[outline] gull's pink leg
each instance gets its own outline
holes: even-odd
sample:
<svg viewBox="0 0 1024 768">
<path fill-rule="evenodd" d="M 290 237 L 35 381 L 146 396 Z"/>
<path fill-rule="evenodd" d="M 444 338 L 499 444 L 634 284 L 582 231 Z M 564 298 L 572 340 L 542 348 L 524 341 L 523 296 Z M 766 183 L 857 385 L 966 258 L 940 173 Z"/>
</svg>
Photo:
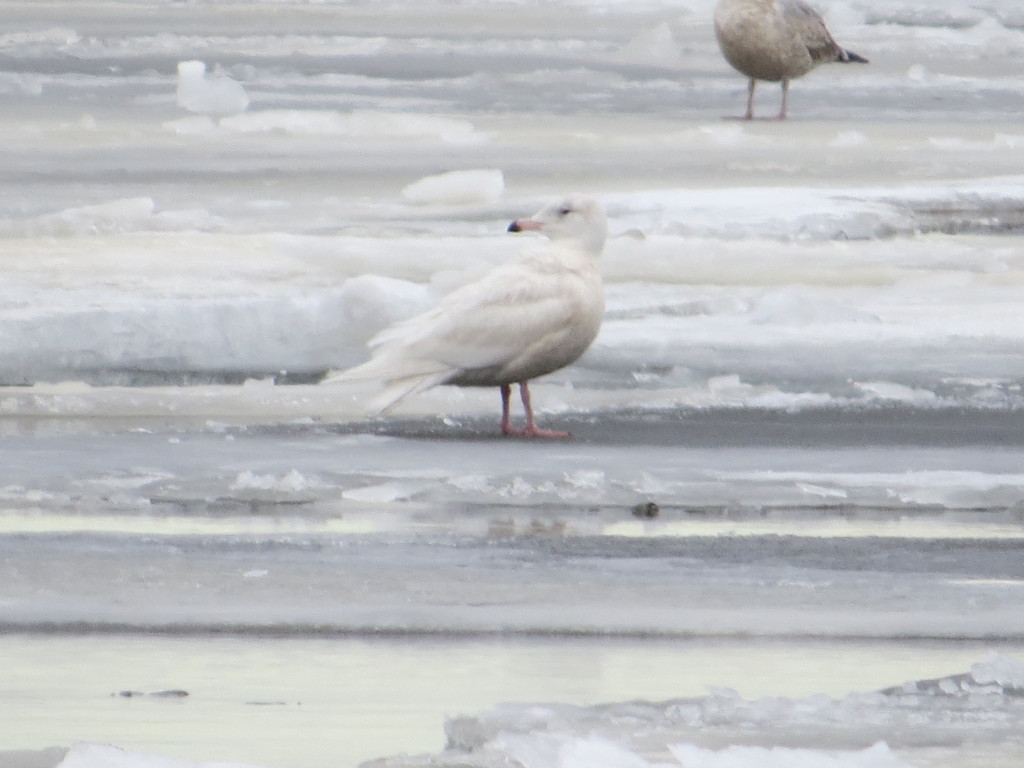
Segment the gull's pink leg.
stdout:
<svg viewBox="0 0 1024 768">
<path fill-rule="evenodd" d="M 506 384 L 500 387 L 502 403 L 502 409 L 501 430 L 504 435 L 520 435 L 520 431 L 512 427 L 510 423 L 510 410 L 511 386 Z"/>
<path fill-rule="evenodd" d="M 509 436 L 556 438 L 565 438 L 570 436 L 568 432 L 555 431 L 538 428 L 535 424 L 530 395 L 527 382 L 521 382 L 519 386 L 520 394 L 526 416 L 526 427 L 521 430 L 510 425 L 510 409 L 511 385 L 502 385 L 500 388 L 502 400 L 502 412 L 501 429 L 503 434 Z"/>
<path fill-rule="evenodd" d="M 520 395 L 526 416 L 526 428 L 519 434 L 532 437 L 557 438 L 566 438 L 570 436 L 568 432 L 548 430 L 539 428 L 535 425 L 530 395 L 528 386 L 528 382 L 524 381 L 519 384 Z"/>
<path fill-rule="evenodd" d="M 753 108 L 756 85 L 756 80 L 750 77 L 748 84 L 748 96 L 746 113 L 743 119 L 748 120 L 753 120 L 754 116 Z"/>
</svg>

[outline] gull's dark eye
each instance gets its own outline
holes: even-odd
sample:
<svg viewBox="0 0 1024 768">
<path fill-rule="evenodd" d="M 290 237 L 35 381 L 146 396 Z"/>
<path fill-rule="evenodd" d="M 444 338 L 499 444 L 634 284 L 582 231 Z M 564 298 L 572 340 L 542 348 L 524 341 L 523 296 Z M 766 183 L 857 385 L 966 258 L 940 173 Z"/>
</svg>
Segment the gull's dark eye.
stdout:
<svg viewBox="0 0 1024 768">
<path fill-rule="evenodd" d="M 573 212 L 573 209 L 569 206 L 564 206 L 559 209 L 558 214 L 563 217 Z"/>
</svg>

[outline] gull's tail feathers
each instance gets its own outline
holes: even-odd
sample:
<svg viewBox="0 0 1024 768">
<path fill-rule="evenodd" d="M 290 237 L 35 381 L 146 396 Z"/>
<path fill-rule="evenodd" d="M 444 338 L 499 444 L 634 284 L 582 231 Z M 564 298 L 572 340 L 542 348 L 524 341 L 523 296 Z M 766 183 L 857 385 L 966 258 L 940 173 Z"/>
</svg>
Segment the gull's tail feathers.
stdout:
<svg viewBox="0 0 1024 768">
<path fill-rule="evenodd" d="M 382 391 L 373 397 L 368 403 L 367 410 L 370 415 L 381 415 L 388 412 L 402 400 L 409 396 L 417 394 L 438 385 L 442 384 L 450 378 L 451 372 L 445 372 L 389 380 Z"/>
<path fill-rule="evenodd" d="M 840 48 L 840 55 L 839 62 L 846 63 L 870 63 L 867 59 L 851 51 Z"/>
<path fill-rule="evenodd" d="M 385 382 L 384 389 L 372 398 L 368 404 L 369 415 L 379 415 L 388 411 L 404 398 L 446 382 L 460 371 L 438 362 L 429 360 L 375 358 L 355 367 L 329 375 L 322 383 L 331 384 L 349 381 L 378 380 Z"/>
</svg>

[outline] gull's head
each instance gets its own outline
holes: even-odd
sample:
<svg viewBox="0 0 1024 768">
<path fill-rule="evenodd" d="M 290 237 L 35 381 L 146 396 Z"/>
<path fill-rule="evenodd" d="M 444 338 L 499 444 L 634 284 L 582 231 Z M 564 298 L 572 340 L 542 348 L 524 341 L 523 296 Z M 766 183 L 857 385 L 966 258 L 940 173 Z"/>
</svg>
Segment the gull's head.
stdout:
<svg viewBox="0 0 1024 768">
<path fill-rule="evenodd" d="M 510 232 L 529 231 L 539 231 L 555 241 L 574 241 L 583 249 L 596 254 L 602 251 L 607 234 L 607 219 L 602 206 L 593 198 L 577 195 L 572 195 L 546 206 L 531 217 L 514 221 L 508 228 Z"/>
</svg>

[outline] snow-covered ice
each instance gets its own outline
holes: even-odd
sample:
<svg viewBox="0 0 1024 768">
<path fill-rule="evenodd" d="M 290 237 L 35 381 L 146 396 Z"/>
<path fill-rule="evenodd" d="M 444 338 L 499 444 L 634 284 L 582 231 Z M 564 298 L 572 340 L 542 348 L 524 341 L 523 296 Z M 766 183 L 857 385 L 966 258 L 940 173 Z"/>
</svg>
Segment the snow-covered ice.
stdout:
<svg viewBox="0 0 1024 768">
<path fill-rule="evenodd" d="M 728 689 L 716 690 L 703 697 L 654 703 L 632 702 L 586 707 L 546 704 L 505 705 L 477 716 L 449 719 L 446 728 L 448 739 L 446 752 L 420 759 L 402 757 L 376 762 L 374 766 L 463 765 L 546 765 L 683 766 L 687 768 L 785 768 L 902 768 L 919 765 L 950 765 L 954 745 L 1004 743 L 1002 755 L 989 754 L 984 760 L 1019 760 L 1020 689 L 1011 685 L 990 684 L 977 668 L 987 665 L 1010 666 L 1021 672 L 1021 663 L 994 657 L 967 674 L 930 681 L 912 682 L 880 692 L 857 692 L 837 699 L 828 697 L 747 699 Z"/>
<path fill-rule="evenodd" d="M 1 739 L 0 764 L 99 765 L 293 764 L 282 744 L 310 764 L 348 765 L 381 756 L 386 764 L 788 766 L 957 768 L 1020 764 L 1024 403 L 1021 375 L 1024 163 L 1020 162 L 1024 15 L 1014 1 L 818 2 L 830 29 L 870 66 L 824 69 L 800 80 L 786 124 L 721 120 L 742 110 L 746 83 L 721 59 L 710 24 L 714 0 L 397 0 L 387 4 L 269 0 L 179 3 L 7 0 L 0 12 L 0 570 L 0 647 L 41 673 L 0 696 L 18 740 Z M 534 402 L 548 425 L 573 431 L 573 441 L 541 445 L 496 439 L 495 392 L 441 388 L 412 399 L 387 419 L 364 418 L 371 387 L 320 385 L 326 373 L 364 361 L 368 338 L 520 253 L 507 223 L 570 191 L 596 196 L 608 210 L 611 235 L 601 262 L 608 306 L 599 338 L 578 363 L 535 383 Z M 297 712 L 264 707 L 259 733 L 282 735 L 274 750 L 227 726 L 220 742 L 197 725 L 231 721 L 233 710 L 177 701 L 151 717 L 123 702 L 94 707 L 106 684 L 64 667 L 59 691 L 42 669 L 95 648 L 94 667 L 142 642 L 140 669 L 174 650 L 161 632 L 184 635 L 197 659 L 214 652 L 213 635 L 233 634 L 268 677 L 289 639 L 410 637 L 465 641 L 475 670 L 554 668 L 541 705 L 509 675 L 486 698 L 432 701 L 414 726 L 390 698 L 410 674 L 389 655 L 359 658 L 378 675 L 385 734 L 361 719 L 362 747 L 279 726 Z M 697 691 L 611 685 L 573 696 L 610 662 L 572 663 L 595 652 L 671 665 L 654 642 L 707 642 Z M 825 668 L 854 656 L 875 687 L 833 688 L 807 668 L 770 678 L 769 644 L 797 647 L 816 638 Z M 744 682 L 765 681 L 757 693 L 725 691 L 724 643 L 744 641 Z M 901 649 L 910 637 L 923 664 L 972 642 L 970 658 L 924 672 Z M 446 647 L 428 661 L 433 687 L 464 672 Z M 329 687 L 311 673 L 305 714 L 358 678 Z M 502 642 L 510 637 L 550 643 L 527 658 Z M 446 715 L 451 746 L 411 739 L 416 727 L 440 737 Z"/>
</svg>

